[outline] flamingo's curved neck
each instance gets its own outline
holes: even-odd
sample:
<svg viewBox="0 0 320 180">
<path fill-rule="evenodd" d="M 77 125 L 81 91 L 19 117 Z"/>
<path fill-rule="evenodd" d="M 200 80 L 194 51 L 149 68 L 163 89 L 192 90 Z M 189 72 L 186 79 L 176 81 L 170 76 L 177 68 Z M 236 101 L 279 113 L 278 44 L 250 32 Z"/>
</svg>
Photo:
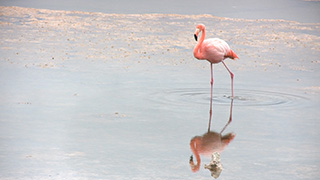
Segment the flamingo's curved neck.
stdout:
<svg viewBox="0 0 320 180">
<path fill-rule="evenodd" d="M 205 34 L 205 29 L 204 27 L 201 31 L 202 33 L 198 43 L 194 49 L 193 54 L 194 52 L 194 57 L 196 57 L 198 59 L 204 59 L 202 52 L 200 51 L 200 47 L 201 47 L 203 42 L 205 38 L 205 36 L 206 32 Z"/>
<path fill-rule="evenodd" d="M 197 163 L 198 164 L 194 165 L 193 159 L 190 159 L 190 163 L 189 161 L 192 170 L 193 172 L 197 172 L 199 170 L 201 162 L 200 156 L 198 150 L 197 151 L 196 147 L 198 143 L 199 139 L 198 137 L 194 138 L 193 138 L 190 143 L 190 147 L 193 153 L 196 157 Z"/>
</svg>

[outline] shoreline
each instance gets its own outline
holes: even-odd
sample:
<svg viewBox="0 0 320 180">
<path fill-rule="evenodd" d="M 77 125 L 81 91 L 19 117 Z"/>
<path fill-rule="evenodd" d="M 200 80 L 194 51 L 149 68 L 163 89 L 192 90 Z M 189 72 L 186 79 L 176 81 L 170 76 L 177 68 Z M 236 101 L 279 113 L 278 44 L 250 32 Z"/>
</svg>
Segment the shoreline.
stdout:
<svg viewBox="0 0 320 180">
<path fill-rule="evenodd" d="M 238 18 L 234 18 L 217 16 L 210 14 L 175 14 L 167 13 L 169 14 L 163 13 L 149 13 L 133 14 L 113 13 L 95 12 L 85 11 L 65 10 L 58 10 L 44 9 L 32 8 L 17 6 L 0 6 L 0 8 L 6 8 L 19 9 L 23 10 L 23 9 L 27 10 L 27 9 L 36 11 L 45 12 L 51 12 L 71 14 L 81 14 L 92 15 L 96 15 L 115 16 L 113 15 L 122 16 L 134 16 L 132 17 L 144 15 L 145 16 L 153 16 L 157 17 L 168 16 L 176 17 L 191 18 L 212 18 L 224 20 L 228 20 L 242 22 L 240 21 L 249 22 L 282 22 L 299 24 L 308 25 L 320 25 L 320 22 L 316 23 L 316 22 L 309 23 L 311 22 L 301 22 L 292 20 L 278 19 L 268 19 L 264 18 L 260 19 L 254 19 Z"/>
</svg>

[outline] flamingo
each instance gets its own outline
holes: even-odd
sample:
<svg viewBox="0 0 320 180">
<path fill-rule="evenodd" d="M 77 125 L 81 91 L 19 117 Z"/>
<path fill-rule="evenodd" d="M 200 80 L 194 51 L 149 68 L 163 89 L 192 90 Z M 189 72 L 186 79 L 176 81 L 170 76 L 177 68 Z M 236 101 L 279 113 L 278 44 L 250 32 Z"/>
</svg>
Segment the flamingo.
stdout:
<svg viewBox="0 0 320 180">
<path fill-rule="evenodd" d="M 206 32 L 205 29 L 205 25 L 201 24 L 196 25 L 196 30 L 194 34 L 194 37 L 197 42 L 200 31 L 202 34 L 198 43 L 195 47 L 193 51 L 194 57 L 198 59 L 199 60 L 206 60 L 210 62 L 211 68 L 211 91 L 210 112 L 210 119 L 209 123 L 211 123 L 212 109 L 213 84 L 213 64 L 216 64 L 222 62 L 225 67 L 230 74 L 231 78 L 231 98 L 232 100 L 234 96 L 233 89 L 233 81 L 234 75 L 227 66 L 224 61 L 224 59 L 229 58 L 235 60 L 236 58 L 239 59 L 237 55 L 229 46 L 224 40 L 218 38 L 214 38 L 206 39 L 205 41 L 205 36 Z"/>
</svg>

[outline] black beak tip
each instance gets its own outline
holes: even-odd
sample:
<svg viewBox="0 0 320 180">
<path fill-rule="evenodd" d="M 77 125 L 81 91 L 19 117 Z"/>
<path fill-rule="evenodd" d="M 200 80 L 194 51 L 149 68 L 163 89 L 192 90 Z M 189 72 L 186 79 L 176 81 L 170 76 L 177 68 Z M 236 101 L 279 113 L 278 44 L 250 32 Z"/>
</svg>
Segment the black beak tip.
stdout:
<svg viewBox="0 0 320 180">
<path fill-rule="evenodd" d="M 198 35 L 194 34 L 194 37 L 197 42 L 197 36 Z"/>
<path fill-rule="evenodd" d="M 189 161 L 190 162 L 194 161 L 193 160 L 193 156 L 191 154 Z"/>
</svg>

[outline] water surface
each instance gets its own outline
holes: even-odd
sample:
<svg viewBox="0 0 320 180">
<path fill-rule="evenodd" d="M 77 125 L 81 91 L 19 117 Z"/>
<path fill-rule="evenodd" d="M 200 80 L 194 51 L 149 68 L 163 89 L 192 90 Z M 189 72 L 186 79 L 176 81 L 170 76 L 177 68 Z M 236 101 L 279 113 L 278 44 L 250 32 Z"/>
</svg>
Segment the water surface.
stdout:
<svg viewBox="0 0 320 180">
<path fill-rule="evenodd" d="M 169 14 L 176 14 L 195 15 L 208 14 L 222 17 L 251 19 L 281 19 L 309 23 L 320 23 L 320 2 L 317 0 L 271 0 L 267 1 L 245 0 L 238 1 L 232 0 L 226 0 L 222 1 L 218 0 L 199 0 L 195 1 L 189 0 L 178 0 L 174 1 L 166 0 L 159 1 L 153 0 L 137 0 L 133 1 L 127 0 L 110 0 L 106 1 L 94 0 L 88 2 L 84 0 L 54 0 L 56 1 L 44 0 L 40 1 L 36 0 L 1 0 L 0 5 L 5 6 L 18 6 L 23 7 L 45 9 L 96 12 L 123 14 L 146 14 L 150 13 Z"/>
</svg>

